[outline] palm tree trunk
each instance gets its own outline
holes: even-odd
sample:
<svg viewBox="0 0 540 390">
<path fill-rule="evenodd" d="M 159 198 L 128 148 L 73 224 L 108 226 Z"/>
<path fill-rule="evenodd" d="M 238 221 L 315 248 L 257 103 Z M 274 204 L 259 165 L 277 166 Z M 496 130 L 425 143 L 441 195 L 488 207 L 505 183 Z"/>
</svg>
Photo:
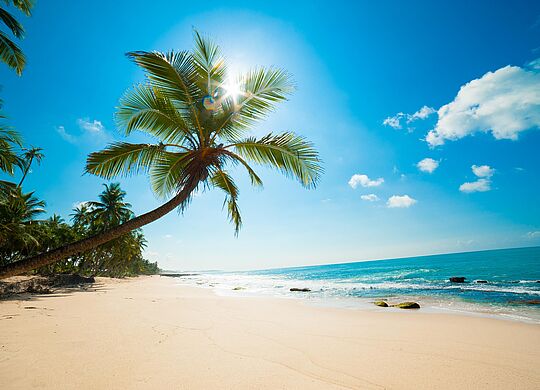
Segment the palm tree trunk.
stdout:
<svg viewBox="0 0 540 390">
<path fill-rule="evenodd" d="M 23 175 L 17 187 L 21 187 L 25 179 L 30 168 L 32 161 L 32 157 L 29 162 L 27 164 L 23 173 Z"/>
<path fill-rule="evenodd" d="M 188 199 L 191 193 L 197 187 L 197 181 L 193 181 L 186 185 L 179 193 L 166 203 L 155 209 L 149 212 L 134 218 L 124 223 L 109 230 L 64 246 L 0 267 L 0 279 L 17 275 L 50 264 L 67 257 L 87 251 L 148 224 L 160 218 L 176 208 Z"/>
</svg>

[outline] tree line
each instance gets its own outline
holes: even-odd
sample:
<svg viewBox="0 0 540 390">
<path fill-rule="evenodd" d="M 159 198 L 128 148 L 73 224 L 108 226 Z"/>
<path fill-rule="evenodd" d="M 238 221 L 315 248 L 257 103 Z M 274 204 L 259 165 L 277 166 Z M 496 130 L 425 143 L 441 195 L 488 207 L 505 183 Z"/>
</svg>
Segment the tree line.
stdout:
<svg viewBox="0 0 540 390">
<path fill-rule="evenodd" d="M 34 191 L 26 192 L 23 188 L 24 181 L 33 161 L 40 161 L 44 156 L 39 148 L 22 149 L 18 155 L 16 147 L 20 145 L 20 137 L 12 130 L 0 128 L 0 164 L 0 169 L 5 173 L 13 175 L 20 170 L 22 177 L 18 183 L 4 180 L 0 182 L 0 266 L 19 261 L 30 256 L 57 248 L 67 243 L 87 238 L 121 224 L 134 217 L 130 204 L 125 201 L 126 193 L 118 183 L 104 184 L 104 190 L 95 201 L 83 202 L 73 209 L 68 222 L 56 214 L 44 219 L 40 218 L 46 213 L 45 202 L 36 197 Z M 67 257 L 61 261 L 38 268 L 35 272 L 42 274 L 67 273 L 76 273 L 84 275 L 120 277 L 144 274 L 155 274 L 159 272 L 158 265 L 143 258 L 143 251 L 146 246 L 146 240 L 142 231 L 137 229 L 93 249 Z"/>
</svg>

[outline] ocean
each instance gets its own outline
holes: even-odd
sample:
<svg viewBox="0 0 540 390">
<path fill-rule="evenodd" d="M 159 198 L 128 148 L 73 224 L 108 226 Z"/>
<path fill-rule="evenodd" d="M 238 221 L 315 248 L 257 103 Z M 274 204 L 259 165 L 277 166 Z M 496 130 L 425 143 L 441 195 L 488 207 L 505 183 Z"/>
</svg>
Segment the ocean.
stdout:
<svg viewBox="0 0 540 390">
<path fill-rule="evenodd" d="M 180 282 L 213 288 L 218 294 L 252 296 L 276 296 L 305 299 L 316 304 L 350 307 L 361 307 L 376 310 L 400 310 L 380 308 L 373 305 L 374 300 L 385 299 L 390 303 L 414 300 L 421 305 L 424 311 L 457 312 L 490 316 L 540 323 L 540 253 L 540 247 L 531 247 L 436 255 L 371 261 L 238 272 L 205 272 L 183 277 Z M 451 283 L 449 277 L 466 277 L 465 283 Z M 291 292 L 289 288 L 309 288 L 311 292 Z"/>
</svg>

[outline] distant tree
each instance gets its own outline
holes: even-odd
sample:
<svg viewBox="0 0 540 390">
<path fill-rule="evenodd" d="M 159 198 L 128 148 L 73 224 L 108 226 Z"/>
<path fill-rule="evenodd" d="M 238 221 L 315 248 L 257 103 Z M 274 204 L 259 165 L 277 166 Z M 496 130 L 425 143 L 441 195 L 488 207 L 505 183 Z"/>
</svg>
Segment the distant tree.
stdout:
<svg viewBox="0 0 540 390">
<path fill-rule="evenodd" d="M 133 213 L 131 210 L 131 204 L 124 202 L 126 192 L 121 189 L 119 183 L 112 183 L 110 184 L 104 184 L 105 189 L 99 196 L 99 201 L 91 201 L 87 203 L 87 206 L 90 210 L 91 217 L 94 222 L 94 226 L 101 231 L 107 229 L 117 226 L 133 217 Z"/>
<path fill-rule="evenodd" d="M 83 230 L 87 228 L 91 221 L 91 209 L 88 204 L 88 202 L 83 202 L 76 207 L 72 209 L 72 214 L 70 214 L 72 223 L 74 227 L 79 229 L 83 229 Z"/>
<path fill-rule="evenodd" d="M 15 70 L 18 75 L 21 75 L 25 66 L 26 60 L 24 54 L 14 41 L 4 32 L 0 30 L 0 59 L 10 67 Z M 11 32 L 11 33 L 15 38 L 20 39 L 24 38 L 24 28 L 11 13 L 7 11 L 5 7 L 0 7 L 0 20 Z M 27 16 L 30 16 L 34 4 L 34 0 L 2 0 L 7 6 L 11 6 L 17 9 Z"/>
<path fill-rule="evenodd" d="M 17 187 L 12 187 L 0 193 L 0 262 L 6 264 L 25 256 L 30 255 L 40 246 L 37 217 L 45 212 L 45 202 L 35 197 L 33 192 L 23 193 L 21 188 Z"/>
<path fill-rule="evenodd" d="M 21 187 L 30 169 L 32 164 L 35 160 L 39 165 L 44 157 L 44 154 L 42 153 L 43 149 L 36 147 L 31 147 L 29 148 L 24 148 L 23 153 L 20 157 L 23 173 L 22 177 L 17 187 Z"/>
</svg>

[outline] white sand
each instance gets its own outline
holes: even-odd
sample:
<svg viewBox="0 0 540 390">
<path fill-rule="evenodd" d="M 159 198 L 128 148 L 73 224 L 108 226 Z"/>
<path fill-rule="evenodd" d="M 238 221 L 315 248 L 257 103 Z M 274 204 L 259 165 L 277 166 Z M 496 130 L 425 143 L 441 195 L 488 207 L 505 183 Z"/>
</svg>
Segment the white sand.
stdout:
<svg viewBox="0 0 540 390">
<path fill-rule="evenodd" d="M 408 311 L 390 312 L 384 309 L 368 311 L 314 307 L 295 300 L 261 298 L 219 297 L 208 290 L 176 285 L 177 280 L 163 277 L 145 277 L 118 281 L 101 279 L 96 291 L 34 297 L 29 301 L 15 300 L 0 301 L 0 389 L 11 389 L 334 389 L 540 389 L 540 326 L 496 319 Z"/>
</svg>

